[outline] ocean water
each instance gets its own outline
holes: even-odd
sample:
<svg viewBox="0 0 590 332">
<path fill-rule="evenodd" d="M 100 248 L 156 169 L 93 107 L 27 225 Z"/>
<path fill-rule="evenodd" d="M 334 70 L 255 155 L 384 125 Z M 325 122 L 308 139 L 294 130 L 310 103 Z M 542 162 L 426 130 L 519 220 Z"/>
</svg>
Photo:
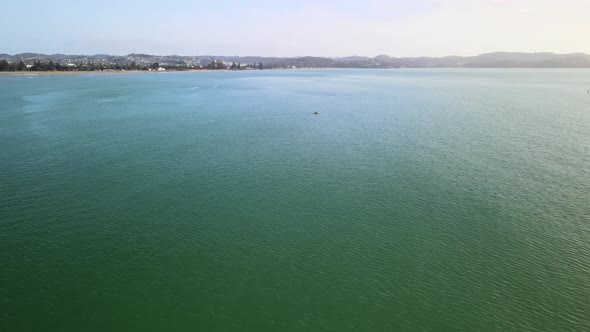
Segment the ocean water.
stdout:
<svg viewBox="0 0 590 332">
<path fill-rule="evenodd" d="M 0 331 L 590 331 L 590 70 L 356 70 L 352 69 L 189 73 L 82 75 L 0 75 Z"/>
</svg>

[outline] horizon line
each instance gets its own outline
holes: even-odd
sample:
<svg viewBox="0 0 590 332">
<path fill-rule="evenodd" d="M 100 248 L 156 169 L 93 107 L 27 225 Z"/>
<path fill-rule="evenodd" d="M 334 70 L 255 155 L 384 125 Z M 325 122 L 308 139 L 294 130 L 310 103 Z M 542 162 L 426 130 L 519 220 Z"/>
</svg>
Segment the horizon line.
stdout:
<svg viewBox="0 0 590 332">
<path fill-rule="evenodd" d="M 512 51 L 494 51 L 481 53 L 473 55 L 457 55 L 433 56 L 424 55 L 416 56 L 394 56 L 384 53 L 373 56 L 360 55 L 356 54 L 341 56 L 306 55 L 288 56 L 276 56 L 254 55 L 225 55 L 219 54 L 215 55 L 211 54 L 197 54 L 193 55 L 173 54 L 155 54 L 134 52 L 126 54 L 94 53 L 95 54 L 71 53 L 48 53 L 27 51 L 13 54 L 7 53 L 0 53 L 0 55 L 16 56 L 26 54 L 36 54 L 52 56 L 57 55 L 82 56 L 97 56 L 101 55 L 114 56 L 145 55 L 150 56 L 165 56 L 194 57 L 249 57 L 272 58 L 302 58 L 307 57 L 328 58 L 335 59 L 351 57 L 376 58 L 382 56 L 387 56 L 393 58 L 437 58 L 460 57 L 476 57 L 491 54 L 541 54 L 566 55 L 590 55 L 583 52 L 557 53 L 549 51 L 532 52 Z"/>
</svg>

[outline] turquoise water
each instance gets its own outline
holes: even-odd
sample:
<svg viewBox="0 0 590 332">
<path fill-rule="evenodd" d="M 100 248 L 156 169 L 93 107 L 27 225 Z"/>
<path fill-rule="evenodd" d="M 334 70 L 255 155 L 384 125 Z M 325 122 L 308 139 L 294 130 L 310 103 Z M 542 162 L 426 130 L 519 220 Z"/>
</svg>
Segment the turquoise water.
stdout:
<svg viewBox="0 0 590 332">
<path fill-rule="evenodd" d="M 590 94 L 590 71 L 586 70 L 316 70 L 100 75 L 0 75 L 0 330 L 5 331 L 563 331 L 590 331 Z"/>
</svg>

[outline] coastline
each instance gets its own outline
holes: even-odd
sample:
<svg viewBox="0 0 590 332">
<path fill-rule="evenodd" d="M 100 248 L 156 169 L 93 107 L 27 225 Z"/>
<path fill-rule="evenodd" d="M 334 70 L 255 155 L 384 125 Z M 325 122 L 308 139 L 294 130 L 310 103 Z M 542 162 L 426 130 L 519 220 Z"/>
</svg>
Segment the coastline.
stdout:
<svg viewBox="0 0 590 332">
<path fill-rule="evenodd" d="M 113 70 L 111 71 L 103 70 L 105 71 L 0 71 L 0 75 L 69 75 L 92 74 L 136 74 L 140 73 L 151 74 L 179 73 L 186 72 L 196 73 L 201 72 L 216 72 L 231 71 L 222 69 L 218 70 L 204 69 L 199 70 L 191 70 L 181 71 L 177 70 L 161 71 L 130 70 L 120 71 Z"/>
</svg>

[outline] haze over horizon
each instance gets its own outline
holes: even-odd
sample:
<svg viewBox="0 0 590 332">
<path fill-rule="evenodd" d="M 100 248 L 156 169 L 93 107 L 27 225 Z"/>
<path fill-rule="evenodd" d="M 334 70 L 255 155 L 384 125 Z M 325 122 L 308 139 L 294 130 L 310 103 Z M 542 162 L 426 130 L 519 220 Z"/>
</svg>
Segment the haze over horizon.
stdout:
<svg viewBox="0 0 590 332">
<path fill-rule="evenodd" d="M 354 55 L 373 56 L 384 54 L 401 57 L 414 56 L 469 56 L 498 51 L 523 52 L 590 53 L 590 46 L 583 37 L 590 35 L 590 25 L 587 21 L 587 14 L 590 10 L 590 1 L 580 0 L 563 1 L 549 0 L 432 0 L 400 1 L 371 0 L 362 2 L 329 0 L 317 2 L 307 0 L 276 3 L 268 0 L 253 0 L 245 3 L 232 0 L 219 4 L 209 1 L 174 0 L 163 2 L 153 0 L 128 2 L 124 4 L 109 0 L 98 3 L 81 3 L 70 0 L 58 0 L 48 3 L 35 0 L 23 7 L 21 3 L 11 2 L 4 5 L 6 15 L 0 23 L 0 28 L 6 32 L 0 52 L 13 54 L 26 52 L 78 54 L 109 54 L 120 55 L 134 53 L 192 55 L 320 56 L 337 57 Z"/>
</svg>

